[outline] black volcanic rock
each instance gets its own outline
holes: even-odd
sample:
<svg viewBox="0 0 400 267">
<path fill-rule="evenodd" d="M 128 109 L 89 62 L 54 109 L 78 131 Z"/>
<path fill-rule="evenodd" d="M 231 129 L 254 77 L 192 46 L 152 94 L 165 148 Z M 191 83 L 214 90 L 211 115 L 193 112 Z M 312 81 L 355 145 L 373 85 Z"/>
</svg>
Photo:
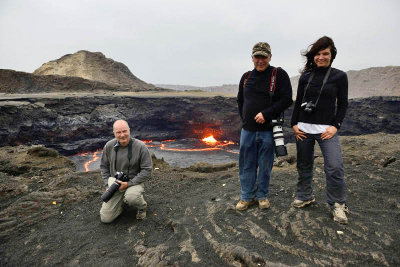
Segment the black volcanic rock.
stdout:
<svg viewBox="0 0 400 267">
<path fill-rule="evenodd" d="M 159 141 L 169 139 L 203 138 L 208 134 L 213 134 L 217 139 L 239 141 L 240 123 L 235 98 L 213 97 L 155 97 L 126 95 L 122 96 L 112 95 L 89 95 L 80 97 L 63 95 L 57 97 L 43 96 L 23 96 L 10 99 L 0 98 L 0 146 L 24 144 L 42 144 L 55 149 L 66 155 L 74 154 L 78 152 L 102 148 L 106 141 L 112 138 L 112 124 L 117 119 L 124 119 L 128 121 L 131 127 L 133 135 L 139 139 Z M 351 100 L 347 114 L 342 127 L 339 131 L 340 135 L 360 135 L 380 132 L 395 133 L 400 133 L 400 97 L 376 97 L 364 99 Z M 291 107 L 285 114 L 284 134 L 287 141 L 295 141 L 289 124 L 291 113 Z"/>
</svg>

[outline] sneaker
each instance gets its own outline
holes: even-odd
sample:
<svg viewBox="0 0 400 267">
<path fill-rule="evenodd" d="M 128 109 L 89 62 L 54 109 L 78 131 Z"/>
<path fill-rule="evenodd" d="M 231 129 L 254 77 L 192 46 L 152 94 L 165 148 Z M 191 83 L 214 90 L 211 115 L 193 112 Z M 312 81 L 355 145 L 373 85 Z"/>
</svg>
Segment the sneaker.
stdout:
<svg viewBox="0 0 400 267">
<path fill-rule="evenodd" d="M 260 210 L 261 209 L 266 209 L 270 208 L 270 203 L 268 199 L 264 199 L 262 200 L 258 200 Z"/>
<path fill-rule="evenodd" d="M 308 200 L 304 200 L 303 202 L 303 200 L 295 199 L 291 204 L 291 206 L 297 208 L 301 208 L 306 206 L 314 202 L 315 202 L 315 197 L 313 196 L 312 198 Z"/>
<path fill-rule="evenodd" d="M 138 220 L 142 220 L 146 218 L 146 209 L 139 209 L 137 210 L 136 219 Z"/>
<path fill-rule="evenodd" d="M 249 206 L 253 205 L 257 202 L 255 200 L 247 201 L 240 200 L 237 204 L 236 206 L 236 210 L 243 211 L 241 210 L 246 210 Z"/>
<path fill-rule="evenodd" d="M 347 224 L 348 222 L 347 215 L 346 217 L 346 212 L 348 212 L 348 210 L 345 204 L 334 203 L 334 206 L 332 212 L 334 220 L 335 221 L 342 224 Z"/>
</svg>

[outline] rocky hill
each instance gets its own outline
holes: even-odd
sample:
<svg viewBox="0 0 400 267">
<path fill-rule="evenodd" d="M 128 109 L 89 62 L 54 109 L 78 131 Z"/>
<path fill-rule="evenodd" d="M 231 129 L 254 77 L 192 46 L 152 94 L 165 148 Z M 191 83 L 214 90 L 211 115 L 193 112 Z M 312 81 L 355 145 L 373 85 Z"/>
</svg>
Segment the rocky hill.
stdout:
<svg viewBox="0 0 400 267">
<path fill-rule="evenodd" d="M 73 77 L 80 77 L 89 80 L 108 84 L 114 86 L 120 86 L 135 89 L 154 89 L 155 86 L 148 84 L 134 76 L 128 68 L 127 66 L 122 63 L 114 61 L 113 59 L 107 58 L 100 52 L 91 52 L 82 50 L 72 54 L 68 54 L 56 60 L 51 61 L 44 64 L 39 68 L 35 70 L 33 74 L 38 75 L 57 75 Z"/>
<path fill-rule="evenodd" d="M 111 85 L 106 83 L 89 80 L 78 77 L 69 77 L 57 75 L 35 75 L 30 73 L 1 69 L 0 72 L 0 93 L 16 94 L 17 93 L 23 94 L 28 93 L 38 93 L 61 92 L 82 92 L 105 91 L 140 91 L 147 90 L 139 88 L 133 89 L 129 87 L 118 85 Z"/>
</svg>

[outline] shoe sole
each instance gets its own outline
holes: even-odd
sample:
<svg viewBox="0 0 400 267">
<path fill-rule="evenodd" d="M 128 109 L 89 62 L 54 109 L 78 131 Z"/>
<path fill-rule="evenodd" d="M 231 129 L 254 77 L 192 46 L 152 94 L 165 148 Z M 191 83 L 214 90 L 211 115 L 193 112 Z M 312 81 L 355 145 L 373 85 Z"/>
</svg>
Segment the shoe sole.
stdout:
<svg viewBox="0 0 400 267">
<path fill-rule="evenodd" d="M 348 224 L 348 223 L 347 219 L 346 221 L 341 221 L 337 219 L 334 217 L 334 221 L 339 223 L 342 224 Z"/>
<path fill-rule="evenodd" d="M 311 204 L 311 203 L 315 202 L 315 198 L 309 200 L 308 201 L 304 201 L 303 203 L 296 205 L 297 204 L 293 204 L 290 206 L 297 208 L 301 208 Z"/>
<path fill-rule="evenodd" d="M 264 205 L 264 206 L 259 204 L 258 207 L 258 208 L 262 210 L 263 209 L 269 209 L 270 208 L 270 204 L 266 205 Z"/>
</svg>

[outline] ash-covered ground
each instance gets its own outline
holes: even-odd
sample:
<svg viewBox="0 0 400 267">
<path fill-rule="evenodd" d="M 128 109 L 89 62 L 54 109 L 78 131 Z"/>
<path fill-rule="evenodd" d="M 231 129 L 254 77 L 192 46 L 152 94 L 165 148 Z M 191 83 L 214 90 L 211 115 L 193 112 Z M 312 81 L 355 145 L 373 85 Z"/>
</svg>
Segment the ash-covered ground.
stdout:
<svg viewBox="0 0 400 267">
<path fill-rule="evenodd" d="M 148 266 L 282 266 L 286 265 L 319 266 L 344 265 L 367 266 L 400 266 L 400 134 L 375 134 L 363 136 L 341 137 L 347 184 L 347 197 L 350 210 L 348 226 L 334 223 L 325 200 L 325 180 L 321 154 L 317 148 L 315 164 L 314 193 L 317 199 L 316 203 L 304 209 L 294 209 L 289 206 L 294 198 L 297 175 L 295 164 L 295 150 L 293 144 L 289 144 L 289 156 L 276 161 L 271 182 L 270 195 L 271 209 L 260 211 L 256 205 L 243 212 L 235 211 L 234 207 L 239 198 L 238 168 L 236 162 L 216 165 L 198 163 L 188 168 L 173 167 L 154 157 L 154 175 L 147 183 L 145 197 L 149 204 L 147 218 L 143 221 L 136 221 L 134 209 L 128 208 L 113 224 L 105 225 L 99 221 L 100 195 L 104 190 L 99 171 L 87 172 L 76 172 L 72 161 L 47 148 L 21 146 L 0 148 L 0 266 L 88 265 L 93 266 L 125 266 L 129 265 Z"/>
</svg>

